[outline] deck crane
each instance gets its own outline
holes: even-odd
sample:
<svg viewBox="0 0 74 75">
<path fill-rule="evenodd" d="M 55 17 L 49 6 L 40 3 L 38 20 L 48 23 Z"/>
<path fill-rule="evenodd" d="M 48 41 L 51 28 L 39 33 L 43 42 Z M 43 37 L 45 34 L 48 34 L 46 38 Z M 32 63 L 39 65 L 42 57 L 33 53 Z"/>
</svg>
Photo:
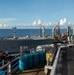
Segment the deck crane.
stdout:
<svg viewBox="0 0 74 75">
<path fill-rule="evenodd" d="M 13 29 L 13 38 L 16 39 L 16 26 L 12 27 Z"/>
<path fill-rule="evenodd" d="M 44 39 L 45 35 L 45 28 L 40 24 L 39 23 L 40 29 L 40 33 L 41 37 L 43 37 Z"/>
<path fill-rule="evenodd" d="M 55 34 L 56 36 L 60 35 L 60 31 L 59 22 L 57 26 L 56 24 L 52 29 L 52 36 L 53 40 L 55 38 Z M 55 31 L 56 31 L 56 32 L 55 33 Z"/>
</svg>

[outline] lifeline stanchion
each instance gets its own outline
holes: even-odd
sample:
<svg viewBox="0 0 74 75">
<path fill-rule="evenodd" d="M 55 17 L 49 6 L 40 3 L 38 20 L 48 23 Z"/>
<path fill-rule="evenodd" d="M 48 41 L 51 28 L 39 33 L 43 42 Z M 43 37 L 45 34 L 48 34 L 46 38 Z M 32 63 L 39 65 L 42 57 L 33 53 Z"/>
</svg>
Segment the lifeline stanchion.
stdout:
<svg viewBox="0 0 74 75">
<path fill-rule="evenodd" d="M 11 63 L 8 59 L 8 75 L 11 75 Z"/>
<path fill-rule="evenodd" d="M 23 50 L 22 46 L 20 46 L 20 57 L 22 54 L 22 50 Z"/>
<path fill-rule="evenodd" d="M 4 58 L 2 61 L 2 66 L 4 66 Z"/>
</svg>

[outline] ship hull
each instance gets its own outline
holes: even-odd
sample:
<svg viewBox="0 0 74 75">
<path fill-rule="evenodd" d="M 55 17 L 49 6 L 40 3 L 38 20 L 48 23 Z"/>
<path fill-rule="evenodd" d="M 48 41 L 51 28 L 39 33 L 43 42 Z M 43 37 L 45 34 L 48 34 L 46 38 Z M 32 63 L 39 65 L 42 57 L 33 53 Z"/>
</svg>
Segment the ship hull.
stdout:
<svg viewBox="0 0 74 75">
<path fill-rule="evenodd" d="M 25 40 L 25 39 L 18 40 L 14 39 L 15 40 L 0 40 L 0 50 L 5 51 L 7 50 L 10 54 L 11 53 L 15 52 L 13 53 L 21 51 L 20 50 L 20 46 L 27 46 L 29 49 L 34 48 L 35 48 L 39 45 L 47 44 L 51 44 L 53 41 L 53 39 L 40 39 L 36 40 L 30 39 Z"/>
</svg>

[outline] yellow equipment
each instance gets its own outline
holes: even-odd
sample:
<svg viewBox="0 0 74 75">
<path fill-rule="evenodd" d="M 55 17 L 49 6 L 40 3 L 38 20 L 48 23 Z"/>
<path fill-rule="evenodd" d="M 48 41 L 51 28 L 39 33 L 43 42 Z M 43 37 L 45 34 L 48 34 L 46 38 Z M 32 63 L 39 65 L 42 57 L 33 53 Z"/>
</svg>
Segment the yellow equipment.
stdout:
<svg viewBox="0 0 74 75">
<path fill-rule="evenodd" d="M 50 53 L 46 53 L 46 58 L 49 59 L 51 58 L 51 54 Z"/>
</svg>

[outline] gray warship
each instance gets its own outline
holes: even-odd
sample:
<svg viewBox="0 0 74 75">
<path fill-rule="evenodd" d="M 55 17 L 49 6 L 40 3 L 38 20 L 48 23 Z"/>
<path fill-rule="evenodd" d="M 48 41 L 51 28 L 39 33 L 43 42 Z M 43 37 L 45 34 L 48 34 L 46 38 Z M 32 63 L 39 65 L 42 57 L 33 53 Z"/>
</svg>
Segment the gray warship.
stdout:
<svg viewBox="0 0 74 75">
<path fill-rule="evenodd" d="M 0 50 L 3 51 L 8 51 L 9 53 L 13 53 L 21 51 L 19 50 L 20 48 L 20 46 L 28 47 L 28 49 L 35 48 L 39 45 L 47 44 L 51 44 L 54 40 L 49 36 L 45 36 L 45 29 L 41 24 L 40 26 L 40 35 L 38 36 L 32 36 L 34 35 L 30 36 L 26 36 L 20 37 L 22 36 L 17 37 L 16 34 L 16 27 L 13 27 L 13 33 L 14 33 L 13 37 L 10 37 L 0 38 Z"/>
</svg>

